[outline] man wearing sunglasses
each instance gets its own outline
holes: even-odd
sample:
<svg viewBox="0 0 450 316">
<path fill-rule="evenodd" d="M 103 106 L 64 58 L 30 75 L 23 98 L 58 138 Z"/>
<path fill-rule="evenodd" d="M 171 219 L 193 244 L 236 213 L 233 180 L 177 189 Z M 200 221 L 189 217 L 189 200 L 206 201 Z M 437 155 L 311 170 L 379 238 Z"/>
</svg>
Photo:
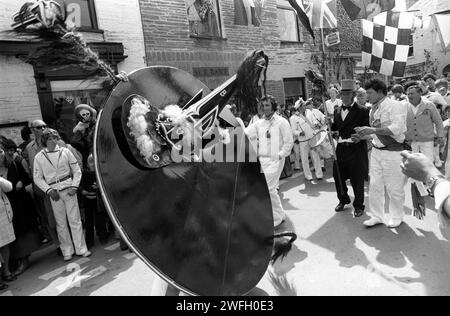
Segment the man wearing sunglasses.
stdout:
<svg viewBox="0 0 450 316">
<path fill-rule="evenodd" d="M 42 231 L 41 231 L 44 236 L 43 243 L 47 243 L 51 240 L 58 246 L 59 241 L 55 230 L 56 224 L 53 215 L 50 201 L 48 197 L 35 185 L 33 180 L 33 189 L 36 208 L 41 221 Z M 28 164 L 30 175 L 33 175 L 34 160 L 37 153 L 44 149 L 44 147 L 41 141 L 42 135 L 47 127 L 47 124 L 41 120 L 36 120 L 31 123 L 30 128 L 34 136 L 34 140 L 29 143 L 22 154 Z"/>
</svg>

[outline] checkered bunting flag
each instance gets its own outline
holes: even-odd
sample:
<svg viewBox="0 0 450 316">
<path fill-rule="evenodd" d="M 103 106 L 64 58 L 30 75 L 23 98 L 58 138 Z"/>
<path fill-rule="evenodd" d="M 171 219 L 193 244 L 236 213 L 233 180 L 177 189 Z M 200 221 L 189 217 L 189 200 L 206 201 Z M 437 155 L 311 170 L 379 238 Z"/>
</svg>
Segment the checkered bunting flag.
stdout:
<svg viewBox="0 0 450 316">
<path fill-rule="evenodd" d="M 363 36 L 362 57 L 363 65 L 376 72 L 388 76 L 403 77 L 405 72 L 408 56 L 410 40 L 414 19 L 414 15 L 410 13 L 388 11 L 380 14 L 375 17 L 373 21 L 362 20 Z"/>
</svg>

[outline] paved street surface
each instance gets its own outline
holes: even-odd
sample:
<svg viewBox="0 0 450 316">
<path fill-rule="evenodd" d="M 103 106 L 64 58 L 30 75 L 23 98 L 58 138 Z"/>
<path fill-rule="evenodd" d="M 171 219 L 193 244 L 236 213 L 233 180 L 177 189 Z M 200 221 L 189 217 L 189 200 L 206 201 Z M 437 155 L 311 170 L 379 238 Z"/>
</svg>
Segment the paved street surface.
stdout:
<svg viewBox="0 0 450 316">
<path fill-rule="evenodd" d="M 305 183 L 303 173 L 297 173 L 292 178 L 282 181 L 281 189 L 283 204 L 288 213 L 289 221 L 286 225 L 298 232 L 299 238 L 289 256 L 282 262 L 270 267 L 265 277 L 251 294 L 256 295 L 408 295 L 420 296 L 429 295 L 450 295 L 450 232 L 438 229 L 436 211 L 429 211 L 424 221 L 420 221 L 408 215 L 405 224 L 395 231 L 382 226 L 372 229 L 363 228 L 362 222 L 368 217 L 353 219 L 350 206 L 346 213 L 337 214 L 333 211 L 337 203 L 332 177 L 320 182 Z M 33 266 L 4 292 L 0 296 L 27 296 L 58 295 L 73 296 L 82 295 L 144 296 L 152 294 L 152 286 L 155 276 L 134 254 L 120 250 L 118 241 L 112 240 L 108 245 L 94 247 L 92 258 L 78 258 L 66 265 L 56 254 L 53 246 L 45 248 L 31 257 Z M 411 198 L 408 194 L 406 210 L 411 215 Z M 327 177 L 331 175 L 331 166 L 328 166 Z M 430 199 L 429 206 L 433 205 Z"/>
</svg>

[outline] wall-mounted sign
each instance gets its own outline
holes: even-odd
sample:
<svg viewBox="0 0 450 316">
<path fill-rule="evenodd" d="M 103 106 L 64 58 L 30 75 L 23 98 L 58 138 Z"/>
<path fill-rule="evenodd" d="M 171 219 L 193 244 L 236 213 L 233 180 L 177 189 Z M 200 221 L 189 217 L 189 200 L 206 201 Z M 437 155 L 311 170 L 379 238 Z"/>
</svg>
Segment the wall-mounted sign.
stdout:
<svg viewBox="0 0 450 316">
<path fill-rule="evenodd" d="M 328 47 L 340 44 L 340 34 L 339 32 L 336 32 L 332 33 L 327 36 L 326 35 L 325 43 L 327 47 Z"/>
<path fill-rule="evenodd" d="M 67 14 L 66 21 L 73 24 L 75 27 L 79 28 L 96 29 L 96 21 L 94 4 L 92 0 L 56 0 L 61 6 L 65 5 Z"/>
<path fill-rule="evenodd" d="M 229 75 L 229 68 L 225 67 L 195 67 L 197 68 L 193 68 L 193 75 L 196 77 L 228 77 Z"/>
</svg>

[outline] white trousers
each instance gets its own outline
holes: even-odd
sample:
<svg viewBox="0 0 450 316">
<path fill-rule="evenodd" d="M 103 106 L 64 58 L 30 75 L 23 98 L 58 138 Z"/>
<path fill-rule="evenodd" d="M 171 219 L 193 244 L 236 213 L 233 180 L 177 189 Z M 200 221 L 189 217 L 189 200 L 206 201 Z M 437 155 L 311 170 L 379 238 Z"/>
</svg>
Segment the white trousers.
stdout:
<svg viewBox="0 0 450 316">
<path fill-rule="evenodd" d="M 295 168 L 296 170 L 300 169 L 300 163 L 301 159 L 300 150 L 300 144 L 295 144 L 295 142 L 293 148 L 295 159 Z"/>
<path fill-rule="evenodd" d="M 323 178 L 323 176 L 321 160 L 319 153 L 311 148 L 309 144 L 307 142 L 303 142 L 298 145 L 297 145 L 300 152 L 300 153 L 304 174 L 307 179 L 311 179 L 312 177 L 312 173 L 310 169 L 309 158 L 309 156 L 311 156 L 315 170 L 316 177 L 319 178 Z M 295 151 L 295 146 L 294 149 Z"/>
<path fill-rule="evenodd" d="M 278 191 L 279 185 L 279 180 L 285 164 L 285 159 L 279 160 L 274 160 L 266 158 L 261 158 L 260 160 L 263 172 L 264 172 L 270 195 L 273 213 L 274 223 L 275 227 L 281 224 L 286 217 L 281 201 Z"/>
<path fill-rule="evenodd" d="M 437 144 L 434 148 L 434 162 L 435 166 L 439 168 L 442 167 L 442 162 L 440 158 L 440 146 L 438 145 Z"/>
<path fill-rule="evenodd" d="M 434 142 L 432 141 L 430 142 L 412 142 L 411 146 L 412 148 L 412 152 L 415 153 L 421 153 L 425 155 L 426 157 L 432 161 L 434 161 L 434 153 L 435 149 Z"/>
<path fill-rule="evenodd" d="M 370 209 L 367 213 L 372 217 L 387 223 L 389 219 L 403 221 L 404 217 L 405 189 L 407 181 L 407 177 L 402 173 L 401 168 L 402 158 L 399 152 L 393 152 L 380 150 L 373 148 L 371 157 L 370 174 L 369 201 L 369 205 Z M 385 218 L 385 192 L 388 194 L 390 202 L 389 207 L 390 219 Z"/>
<path fill-rule="evenodd" d="M 68 196 L 68 190 L 63 191 L 59 192 L 60 198 L 58 202 L 51 200 L 53 210 L 56 222 L 56 227 L 61 250 L 64 256 L 69 256 L 74 254 L 73 245 L 75 246 L 75 251 L 77 255 L 82 255 L 88 251 L 84 236 L 77 196 Z M 71 237 L 69 230 L 69 225 L 73 239 L 73 243 Z"/>
</svg>

